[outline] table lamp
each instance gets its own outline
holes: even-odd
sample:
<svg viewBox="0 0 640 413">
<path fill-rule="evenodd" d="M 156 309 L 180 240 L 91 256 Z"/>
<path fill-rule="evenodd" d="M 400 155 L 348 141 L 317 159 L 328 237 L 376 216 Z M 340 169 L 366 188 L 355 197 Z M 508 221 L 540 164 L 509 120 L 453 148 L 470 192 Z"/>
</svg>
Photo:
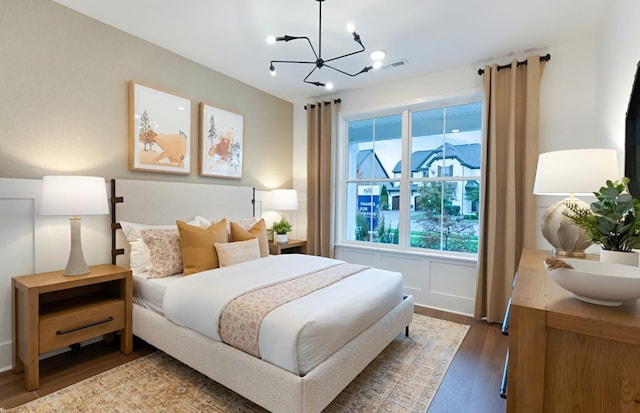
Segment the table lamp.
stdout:
<svg viewBox="0 0 640 413">
<path fill-rule="evenodd" d="M 294 189 L 272 189 L 271 192 L 271 209 L 280 211 L 297 210 L 298 208 L 298 204 L 297 191 Z"/>
<path fill-rule="evenodd" d="M 99 177 L 79 176 L 43 176 L 40 215 L 61 215 L 70 216 L 70 255 L 63 274 L 67 276 L 87 274 L 89 270 L 83 255 L 81 237 L 81 220 L 80 215 L 101 215 L 109 212 L 104 178 Z"/>
<path fill-rule="evenodd" d="M 544 237 L 553 247 L 553 255 L 572 257 L 585 257 L 584 250 L 592 244 L 587 238 L 584 230 L 573 223 L 564 213 L 567 209 L 564 202 L 570 200 L 577 203 L 585 208 L 589 208 L 588 204 L 578 199 L 574 195 L 591 195 L 605 184 L 607 180 L 618 180 L 619 176 L 616 151 L 612 149 L 577 149 L 543 153 L 539 155 L 533 193 L 537 195 L 568 195 L 568 197 L 550 206 L 543 216 L 541 224 L 541 231 Z"/>
<path fill-rule="evenodd" d="M 298 209 L 298 202 L 297 191 L 294 189 L 273 189 L 271 192 L 271 196 L 270 209 L 276 211 L 292 211 Z M 279 234 L 274 231 L 273 234 L 273 238 L 274 242 L 283 244 L 288 242 L 288 234 Z M 288 222 L 284 214 L 280 215 L 280 220 Z"/>
</svg>

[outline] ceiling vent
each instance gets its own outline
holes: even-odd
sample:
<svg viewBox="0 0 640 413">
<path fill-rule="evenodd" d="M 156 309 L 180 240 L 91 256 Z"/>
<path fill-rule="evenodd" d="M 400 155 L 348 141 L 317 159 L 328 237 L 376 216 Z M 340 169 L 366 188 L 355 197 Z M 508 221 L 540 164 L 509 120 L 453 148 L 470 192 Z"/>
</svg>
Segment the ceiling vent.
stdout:
<svg viewBox="0 0 640 413">
<path fill-rule="evenodd" d="M 407 59 L 401 59 L 394 62 L 388 64 L 381 67 L 381 69 L 385 69 L 394 68 L 406 65 L 409 63 L 405 60 Z"/>
</svg>

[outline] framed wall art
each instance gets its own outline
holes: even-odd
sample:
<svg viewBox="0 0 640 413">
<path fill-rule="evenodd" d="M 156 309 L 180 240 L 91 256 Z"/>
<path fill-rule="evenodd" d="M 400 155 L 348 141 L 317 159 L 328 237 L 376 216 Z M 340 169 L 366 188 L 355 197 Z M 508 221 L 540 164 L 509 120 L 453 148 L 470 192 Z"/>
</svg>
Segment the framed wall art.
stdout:
<svg viewBox="0 0 640 413">
<path fill-rule="evenodd" d="M 191 110 L 191 101 L 186 98 L 131 81 L 129 82 L 130 140 L 129 162 L 131 170 L 181 174 L 190 174 Z"/>
<path fill-rule="evenodd" d="M 200 106 L 199 175 L 206 176 L 232 178 L 242 178 L 243 164 L 243 151 L 244 117 L 240 114 L 221 109 L 201 101 Z"/>
</svg>

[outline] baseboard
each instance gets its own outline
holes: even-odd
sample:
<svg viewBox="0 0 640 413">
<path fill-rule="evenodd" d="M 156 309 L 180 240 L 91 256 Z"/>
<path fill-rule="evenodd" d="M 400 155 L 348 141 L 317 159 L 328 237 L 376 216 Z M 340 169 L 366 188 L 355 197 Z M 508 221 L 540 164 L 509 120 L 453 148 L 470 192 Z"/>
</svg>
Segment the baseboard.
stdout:
<svg viewBox="0 0 640 413">
<path fill-rule="evenodd" d="M 7 341 L 9 342 L 0 343 L 0 372 L 8 371 L 8 370 L 12 369 L 13 362 L 12 357 L 12 341 Z"/>
<path fill-rule="evenodd" d="M 420 304 L 414 304 L 414 313 L 429 316 L 433 316 L 433 312 L 442 312 L 450 314 L 453 314 L 469 318 L 469 319 L 473 320 L 473 316 L 467 313 L 454 311 L 450 309 L 440 308 L 422 305 Z"/>
</svg>

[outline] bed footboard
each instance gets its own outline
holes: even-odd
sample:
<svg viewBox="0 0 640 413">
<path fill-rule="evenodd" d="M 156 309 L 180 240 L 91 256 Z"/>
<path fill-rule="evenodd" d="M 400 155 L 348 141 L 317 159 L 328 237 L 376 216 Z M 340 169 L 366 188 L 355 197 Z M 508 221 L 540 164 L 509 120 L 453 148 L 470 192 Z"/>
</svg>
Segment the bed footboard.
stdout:
<svg viewBox="0 0 640 413">
<path fill-rule="evenodd" d="M 222 343 L 210 339 L 192 330 L 172 323 L 161 315 L 134 304 L 133 311 L 133 332 L 137 336 L 173 357 L 250 400 L 273 412 L 298 412 L 311 413 L 320 412 L 400 333 L 408 326 L 413 318 L 413 297 L 409 295 L 399 304 L 375 324 L 355 338 L 304 377 L 298 376 Z"/>
</svg>

